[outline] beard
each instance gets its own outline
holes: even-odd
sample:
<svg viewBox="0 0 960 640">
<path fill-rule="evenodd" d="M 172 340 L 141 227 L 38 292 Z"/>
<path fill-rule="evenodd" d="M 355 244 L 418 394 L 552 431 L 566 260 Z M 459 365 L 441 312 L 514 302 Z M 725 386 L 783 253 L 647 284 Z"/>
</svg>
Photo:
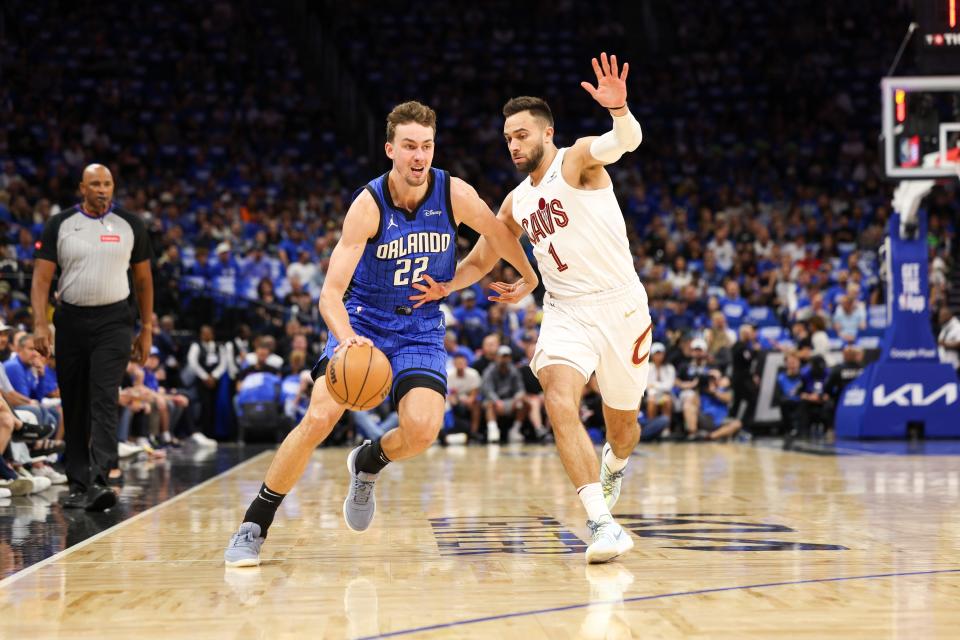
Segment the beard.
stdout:
<svg viewBox="0 0 960 640">
<path fill-rule="evenodd" d="M 545 154 L 544 145 L 541 139 L 541 143 L 535 148 L 528 153 L 526 158 L 520 162 L 516 164 L 517 168 L 524 173 L 530 174 L 538 168 Z"/>
</svg>

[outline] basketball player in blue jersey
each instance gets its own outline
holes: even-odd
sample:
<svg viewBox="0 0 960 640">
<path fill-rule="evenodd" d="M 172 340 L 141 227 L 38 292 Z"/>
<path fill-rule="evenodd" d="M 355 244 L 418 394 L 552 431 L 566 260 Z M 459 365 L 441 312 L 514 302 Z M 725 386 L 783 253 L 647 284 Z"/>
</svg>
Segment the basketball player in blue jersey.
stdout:
<svg viewBox="0 0 960 640">
<path fill-rule="evenodd" d="M 620 70 L 616 57 L 603 54 L 592 62 L 598 85 L 580 84 L 612 117 L 612 129 L 600 136 L 580 138 L 567 149 L 555 146 L 552 112 L 541 98 L 522 97 L 509 100 L 504 107 L 504 136 L 516 168 L 528 176 L 505 198 L 498 217 L 517 235 L 528 234 L 546 289 L 542 324 L 531 366 L 544 389 L 544 404 L 552 425 L 561 460 L 587 512 L 593 539 L 585 554 L 589 563 L 607 562 L 632 548 L 631 536 L 614 521 L 610 511 L 618 499 L 625 465 L 639 438 L 638 412 L 647 382 L 652 325 L 645 292 L 637 274 L 627 238 L 625 223 L 606 167 L 637 147 L 643 138 L 640 126 L 627 107 L 627 63 Z M 429 278 L 414 287 L 423 293 L 411 297 L 419 304 L 471 284 L 490 271 L 499 258 L 496 251 L 482 238 L 458 266 L 453 282 L 438 283 Z M 583 387 L 595 372 L 602 399 L 607 440 L 600 463 L 578 415 Z M 523 283 L 494 283 L 491 287 L 503 301 L 516 302 L 527 294 Z"/>
<path fill-rule="evenodd" d="M 357 344 L 373 344 L 389 358 L 394 372 L 392 395 L 399 414 L 399 425 L 375 442 L 366 441 L 350 453 L 346 462 L 352 480 L 343 510 L 348 528 L 360 532 L 370 527 L 375 511 L 373 488 L 379 473 L 387 464 L 416 456 L 434 443 L 442 423 L 446 394 L 446 354 L 442 343 L 446 330 L 438 301 L 415 305 L 409 301 L 413 286 L 428 270 L 439 278 L 452 279 L 456 265 L 455 245 L 457 226 L 462 222 L 475 230 L 523 276 L 519 289 L 528 294 L 539 282 L 518 241 L 503 222 L 497 219 L 471 186 L 432 166 L 437 118 L 433 110 L 415 101 L 397 105 L 387 117 L 385 152 L 394 167 L 358 192 L 346 215 L 339 241 L 332 254 L 320 298 L 320 310 L 331 334 L 324 355 L 313 371 L 315 381 L 324 374 L 328 360 L 338 349 Z M 285 439 L 272 462 L 262 486 L 224 553 L 227 567 L 258 566 L 260 549 L 280 503 L 302 474 L 315 448 L 327 437 L 345 409 L 332 398 L 324 383 L 315 383 L 306 417 Z"/>
</svg>

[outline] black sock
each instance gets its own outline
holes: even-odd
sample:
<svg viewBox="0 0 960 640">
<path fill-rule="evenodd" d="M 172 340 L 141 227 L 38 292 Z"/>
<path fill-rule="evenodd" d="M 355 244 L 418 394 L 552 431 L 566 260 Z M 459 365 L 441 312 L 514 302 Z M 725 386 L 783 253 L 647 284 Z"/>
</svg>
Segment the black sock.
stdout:
<svg viewBox="0 0 960 640">
<path fill-rule="evenodd" d="M 373 474 L 379 473 L 386 466 L 391 462 L 388 457 L 384 454 L 379 439 L 368 445 L 362 447 L 356 456 L 354 464 L 356 471 Z"/>
<path fill-rule="evenodd" d="M 286 494 L 279 494 L 269 489 L 264 482 L 262 485 L 257 497 L 254 499 L 245 514 L 243 521 L 257 523 L 260 527 L 261 531 L 260 535 L 266 538 L 267 530 L 273 521 L 278 508 Z"/>
</svg>

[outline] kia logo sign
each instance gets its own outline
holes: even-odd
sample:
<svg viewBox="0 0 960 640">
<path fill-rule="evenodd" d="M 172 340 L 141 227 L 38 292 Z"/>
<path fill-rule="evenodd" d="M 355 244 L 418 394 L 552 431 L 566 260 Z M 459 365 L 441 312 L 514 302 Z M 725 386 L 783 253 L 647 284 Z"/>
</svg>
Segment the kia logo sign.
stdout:
<svg viewBox="0 0 960 640">
<path fill-rule="evenodd" d="M 892 404 L 902 407 L 918 406 L 922 407 L 931 405 L 939 400 L 943 399 L 945 405 L 956 404 L 958 397 L 958 383 L 947 383 L 928 394 L 925 393 L 923 383 L 907 383 L 888 393 L 884 384 L 879 385 L 873 389 L 873 404 L 877 407 L 884 407 Z"/>
</svg>

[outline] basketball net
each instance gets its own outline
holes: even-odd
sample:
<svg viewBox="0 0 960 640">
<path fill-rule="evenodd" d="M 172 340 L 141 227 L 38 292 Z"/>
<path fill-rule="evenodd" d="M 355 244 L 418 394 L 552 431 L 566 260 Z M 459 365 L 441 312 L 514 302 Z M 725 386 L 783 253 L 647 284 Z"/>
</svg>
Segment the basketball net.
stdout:
<svg viewBox="0 0 960 640">
<path fill-rule="evenodd" d="M 894 193 L 891 203 L 894 210 L 900 215 L 901 225 L 901 233 L 904 233 L 905 228 L 915 223 L 916 219 L 916 213 L 922 200 L 938 182 L 942 184 L 951 181 L 950 177 L 942 180 L 927 179 L 901 180 Z M 960 179 L 960 147 L 954 147 L 943 153 L 939 151 L 925 154 L 922 165 L 926 167 L 952 166 L 957 178 Z"/>
</svg>

